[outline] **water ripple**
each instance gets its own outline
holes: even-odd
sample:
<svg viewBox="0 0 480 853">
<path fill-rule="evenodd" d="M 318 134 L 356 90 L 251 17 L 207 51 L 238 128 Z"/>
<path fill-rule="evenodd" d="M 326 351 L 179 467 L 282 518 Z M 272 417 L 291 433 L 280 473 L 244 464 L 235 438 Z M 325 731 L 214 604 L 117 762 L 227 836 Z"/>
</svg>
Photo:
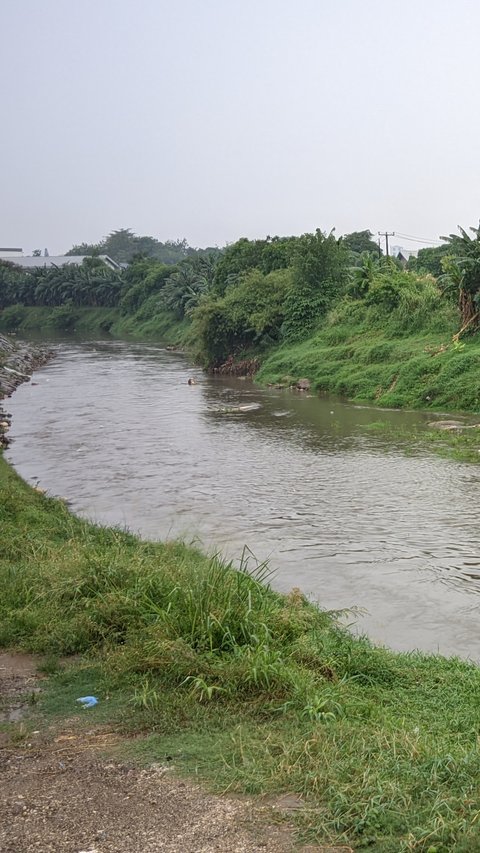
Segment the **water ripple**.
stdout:
<svg viewBox="0 0 480 853">
<path fill-rule="evenodd" d="M 400 649 L 419 648 L 480 658 L 477 640 L 477 611 L 480 588 L 480 534 L 477 521 L 480 486 L 480 469 L 434 457 L 417 443 L 368 431 L 368 425 L 380 417 L 375 410 L 272 389 L 260 390 L 247 381 L 206 377 L 182 356 L 152 344 L 102 341 L 58 346 L 58 358 L 35 374 L 36 385 L 23 385 L 8 404 L 13 416 L 11 458 L 23 477 L 72 502 L 73 510 L 103 523 L 118 524 L 153 538 L 179 536 L 237 556 L 246 544 L 260 561 L 268 557 L 276 572 L 274 584 L 281 589 L 299 586 L 327 608 L 359 607 L 358 627 L 376 640 Z M 381 419 L 401 427 L 402 434 L 431 416 L 410 412 L 381 412 Z M 189 387 L 186 380 L 193 374 L 198 384 Z"/>
</svg>

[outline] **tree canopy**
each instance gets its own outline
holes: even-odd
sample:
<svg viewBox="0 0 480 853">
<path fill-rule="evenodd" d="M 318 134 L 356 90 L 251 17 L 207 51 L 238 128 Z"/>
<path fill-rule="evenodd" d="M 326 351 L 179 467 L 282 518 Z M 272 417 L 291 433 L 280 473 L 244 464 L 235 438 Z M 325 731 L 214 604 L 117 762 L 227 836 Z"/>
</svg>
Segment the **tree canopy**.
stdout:
<svg viewBox="0 0 480 853">
<path fill-rule="evenodd" d="M 154 259 L 166 264 L 176 264 L 189 257 L 219 251 L 213 248 L 209 249 L 195 249 L 189 246 L 185 239 L 162 242 L 151 236 L 138 236 L 129 228 L 121 228 L 113 231 L 99 242 L 94 244 L 83 243 L 74 245 L 66 254 L 71 255 L 93 255 L 106 254 L 119 263 L 130 263 L 135 256 L 140 254 L 146 257 Z"/>
<path fill-rule="evenodd" d="M 367 252 L 376 256 L 381 254 L 378 244 L 372 239 L 373 235 L 371 231 L 367 229 L 367 230 L 352 232 L 343 236 L 342 240 L 347 249 L 359 258 L 363 254 Z"/>
</svg>

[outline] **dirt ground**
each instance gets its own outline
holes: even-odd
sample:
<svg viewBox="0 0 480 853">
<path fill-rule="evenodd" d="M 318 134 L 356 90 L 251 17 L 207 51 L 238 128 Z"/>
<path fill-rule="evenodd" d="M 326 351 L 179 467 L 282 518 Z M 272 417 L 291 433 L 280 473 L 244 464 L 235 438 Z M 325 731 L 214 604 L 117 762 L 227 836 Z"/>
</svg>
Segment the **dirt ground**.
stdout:
<svg viewBox="0 0 480 853">
<path fill-rule="evenodd" d="M 349 848 L 299 847 L 294 844 L 292 828 L 285 821 L 285 816 L 300 804 L 296 798 L 288 795 L 268 805 L 254 800 L 210 795 L 196 785 L 177 778 L 170 767 L 155 765 L 147 770 L 105 758 L 105 754 L 119 739 L 118 734 L 101 727 L 86 731 L 78 729 L 72 719 L 59 728 L 50 728 L 45 732 L 34 732 L 25 740 L 16 742 L 9 732 L 0 732 L 0 853 L 158 853 L 292 853 L 297 850 L 328 853 L 347 853 Z M 0 653 L 0 721 L 20 723 L 29 695 L 41 689 L 34 659 L 24 655 Z"/>
</svg>

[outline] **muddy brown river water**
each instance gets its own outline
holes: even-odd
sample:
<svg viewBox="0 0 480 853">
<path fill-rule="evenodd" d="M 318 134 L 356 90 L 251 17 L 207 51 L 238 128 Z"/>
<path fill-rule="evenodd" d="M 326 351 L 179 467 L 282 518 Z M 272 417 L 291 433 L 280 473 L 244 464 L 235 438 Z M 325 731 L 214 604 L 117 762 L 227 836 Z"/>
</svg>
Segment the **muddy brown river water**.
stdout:
<svg viewBox="0 0 480 853">
<path fill-rule="evenodd" d="M 432 413 L 384 411 L 287 391 L 259 388 L 247 380 L 207 377 L 182 355 L 151 344 L 124 342 L 57 343 L 57 356 L 7 402 L 13 417 L 11 444 L 7 456 L 27 482 L 38 483 L 51 494 L 67 498 L 75 512 L 101 523 L 120 525 L 149 538 L 180 537 L 237 559 L 246 546 L 258 561 L 268 559 L 273 572 L 272 584 L 283 591 L 297 586 L 327 609 L 355 608 L 348 620 L 374 640 L 400 650 L 422 649 L 480 660 L 480 466 L 438 458 L 418 436 L 418 429 L 432 420 Z M 371 428 L 380 419 L 394 428 L 387 433 Z"/>
</svg>

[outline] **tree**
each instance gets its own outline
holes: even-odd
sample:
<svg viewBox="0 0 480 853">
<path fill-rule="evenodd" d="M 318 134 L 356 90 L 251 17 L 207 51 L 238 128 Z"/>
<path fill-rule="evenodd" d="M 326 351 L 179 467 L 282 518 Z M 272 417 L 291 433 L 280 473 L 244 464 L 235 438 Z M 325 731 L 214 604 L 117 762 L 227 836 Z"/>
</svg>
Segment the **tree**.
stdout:
<svg viewBox="0 0 480 853">
<path fill-rule="evenodd" d="M 439 238 L 447 242 L 450 248 L 450 254 L 443 259 L 442 264 L 445 273 L 441 278 L 441 282 L 448 287 L 456 289 L 458 296 L 458 302 L 461 318 L 462 331 L 468 327 L 471 329 L 479 327 L 480 301 L 480 228 L 470 227 L 470 231 L 475 235 L 472 239 L 465 230 L 459 226 L 460 235 L 451 234 L 447 237 Z"/>
<path fill-rule="evenodd" d="M 442 275 L 444 271 L 442 265 L 443 260 L 452 250 L 449 244 L 445 243 L 440 246 L 424 248 L 419 250 L 417 257 L 412 256 L 408 259 L 407 270 L 418 272 L 425 272 L 429 273 L 437 278 Z"/>
<path fill-rule="evenodd" d="M 364 252 L 360 257 L 360 261 L 358 265 L 354 265 L 351 270 L 351 280 L 348 289 L 349 295 L 357 299 L 364 298 L 380 269 L 379 261 L 370 252 Z"/>
<path fill-rule="evenodd" d="M 97 256 L 102 253 L 101 243 L 94 244 L 90 244 L 83 242 L 83 243 L 75 245 L 68 251 L 65 254 L 69 256 L 76 256 L 80 255 L 93 256 Z"/>
<path fill-rule="evenodd" d="M 192 313 L 193 321 L 194 339 L 198 340 L 200 349 L 197 355 L 205 365 L 212 367 L 221 365 L 231 356 L 242 354 L 250 348 L 261 349 L 279 340 L 285 316 L 286 295 L 291 284 L 292 272 L 286 269 L 275 270 L 265 275 L 256 268 L 243 274 L 235 287 L 229 288 L 224 297 L 219 297 L 212 292 L 200 301 Z"/>
<path fill-rule="evenodd" d="M 335 299 L 343 294 L 348 281 L 349 255 L 342 239 L 336 240 L 333 231 L 326 235 L 318 228 L 315 233 L 304 234 L 297 241 L 292 262 L 293 276 L 292 286 L 286 296 L 285 317 L 283 332 L 285 339 L 296 339 L 306 336 L 326 313 Z"/>
<path fill-rule="evenodd" d="M 215 259 L 208 256 L 199 256 L 179 264 L 177 270 L 170 275 L 162 291 L 162 300 L 167 309 L 175 313 L 177 319 L 182 319 L 186 315 L 191 313 L 207 295 L 212 287 L 215 270 Z"/>
<path fill-rule="evenodd" d="M 70 255 L 86 255 L 93 256 L 106 253 L 119 263 L 131 263 L 134 258 L 139 255 L 159 261 L 165 264 L 175 265 L 188 258 L 210 253 L 219 254 L 219 249 L 204 250 L 191 248 L 185 239 L 172 241 L 168 240 L 163 243 L 150 236 L 138 236 L 129 228 L 121 228 L 113 231 L 97 244 L 80 243 L 74 246 L 65 254 Z"/>
<path fill-rule="evenodd" d="M 268 236 L 265 240 L 250 240 L 246 238 L 242 238 L 227 247 L 218 261 L 215 276 L 215 288 L 220 295 L 224 294 L 227 287 L 236 282 L 241 275 L 253 269 L 259 269 L 262 273 L 267 274 L 274 270 L 286 268 L 291 264 L 292 257 L 298 242 L 298 238 L 292 237 L 281 238 Z"/>
<path fill-rule="evenodd" d="M 353 232 L 345 235 L 342 239 L 344 244 L 349 251 L 353 253 L 355 257 L 351 259 L 356 266 L 356 259 L 359 259 L 363 253 L 369 253 L 377 257 L 381 254 L 377 243 L 372 239 L 373 235 L 371 231 L 367 229 L 367 230 Z"/>
</svg>

